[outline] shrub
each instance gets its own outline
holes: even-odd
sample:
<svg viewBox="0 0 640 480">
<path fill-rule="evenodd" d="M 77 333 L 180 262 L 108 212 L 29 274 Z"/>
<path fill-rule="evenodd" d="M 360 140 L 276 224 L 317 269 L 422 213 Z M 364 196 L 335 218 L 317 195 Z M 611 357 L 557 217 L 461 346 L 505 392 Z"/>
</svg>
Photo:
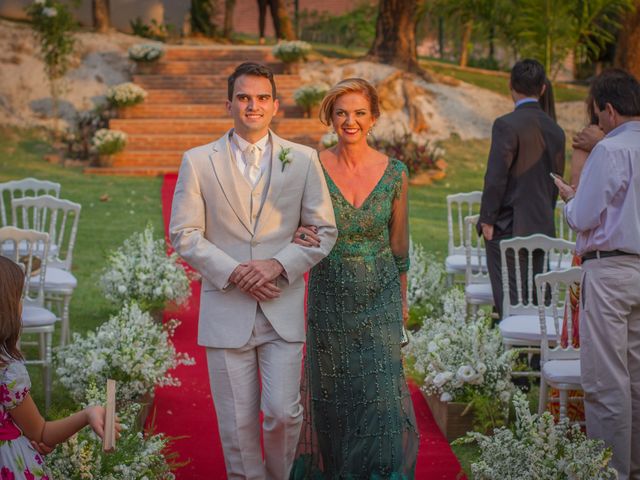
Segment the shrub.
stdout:
<svg viewBox="0 0 640 480">
<path fill-rule="evenodd" d="M 304 85 L 294 91 L 294 100 L 298 106 L 302 107 L 308 115 L 312 108 L 320 104 L 330 87 L 322 82 L 318 84 L 312 84 Z"/>
<path fill-rule="evenodd" d="M 127 140 L 127 136 L 124 132 L 117 130 L 112 130 L 103 128 L 96 131 L 95 135 L 93 136 L 92 143 L 100 155 L 110 155 L 115 154 L 121 151 L 125 148 Z"/>
<path fill-rule="evenodd" d="M 161 45 L 155 44 L 137 44 L 129 48 L 128 52 L 129 58 L 135 61 L 140 62 L 152 62 L 157 60 L 164 54 L 164 50 Z"/>
<path fill-rule="evenodd" d="M 123 107 L 136 105 L 144 101 L 147 96 L 147 92 L 142 88 L 135 84 L 130 82 L 126 82 L 109 88 L 106 96 L 109 103 L 116 107 Z"/>
<path fill-rule="evenodd" d="M 407 276 L 407 296 L 410 309 L 420 312 L 421 316 L 442 314 L 442 298 L 445 292 L 445 288 L 446 273 L 442 262 L 437 260 L 433 255 L 427 254 L 421 244 L 416 244 L 410 240 L 409 256 L 410 258 L 410 267 Z"/>
<path fill-rule="evenodd" d="M 155 40 L 164 41 L 169 35 L 173 29 L 172 25 L 158 23 L 155 19 L 152 19 L 150 25 L 144 23 L 140 17 L 136 17 L 136 19 L 130 21 L 131 30 L 134 35 Z"/>
<path fill-rule="evenodd" d="M 437 162 L 443 155 L 443 150 L 437 147 L 431 145 L 429 141 L 422 143 L 418 143 L 413 137 L 411 133 L 405 133 L 404 135 L 387 140 L 383 139 L 374 139 L 370 142 L 372 147 L 383 152 L 389 156 L 397 159 L 401 161 L 407 166 L 410 176 L 414 175 L 423 171 L 431 169 L 438 169 Z"/>
<path fill-rule="evenodd" d="M 273 47 L 272 52 L 275 57 L 286 63 L 296 62 L 307 59 L 307 55 L 311 52 L 312 48 L 309 43 L 302 41 L 281 41 Z"/>
<path fill-rule="evenodd" d="M 376 21 L 378 9 L 376 5 L 366 3 L 344 14 L 336 16 L 314 12 L 303 12 L 300 19 L 301 27 L 301 39 L 309 41 L 341 45 L 348 48 L 355 47 L 369 48 L 372 44 L 375 36 Z"/>
</svg>

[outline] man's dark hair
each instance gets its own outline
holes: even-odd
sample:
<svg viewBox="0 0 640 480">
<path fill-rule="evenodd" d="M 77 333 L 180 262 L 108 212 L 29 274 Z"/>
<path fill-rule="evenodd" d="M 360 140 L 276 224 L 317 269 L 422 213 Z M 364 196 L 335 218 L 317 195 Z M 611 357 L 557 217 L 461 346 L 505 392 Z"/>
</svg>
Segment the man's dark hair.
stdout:
<svg viewBox="0 0 640 480">
<path fill-rule="evenodd" d="M 240 64 L 228 78 L 228 100 L 231 101 L 233 96 L 235 82 L 240 76 L 249 75 L 267 78 L 270 82 L 272 87 L 272 94 L 274 101 L 276 98 L 276 87 L 272 70 L 267 66 L 254 62 L 247 62 Z"/>
<path fill-rule="evenodd" d="M 604 110 L 607 103 L 610 103 L 615 110 L 622 116 L 640 116 L 640 84 L 634 76 L 622 69 L 608 69 L 603 72 L 593 80 L 590 90 L 590 96 L 600 111 Z"/>
<path fill-rule="evenodd" d="M 512 69 L 510 78 L 512 87 L 517 93 L 531 97 L 540 97 L 546 77 L 545 70 L 541 63 L 536 60 L 530 59 L 523 59 L 515 64 Z"/>
</svg>

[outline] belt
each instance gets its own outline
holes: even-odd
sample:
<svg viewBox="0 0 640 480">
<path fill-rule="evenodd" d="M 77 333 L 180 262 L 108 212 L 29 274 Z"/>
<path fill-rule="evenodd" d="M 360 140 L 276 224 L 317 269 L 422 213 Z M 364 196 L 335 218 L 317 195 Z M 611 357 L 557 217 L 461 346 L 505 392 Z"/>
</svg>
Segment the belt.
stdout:
<svg viewBox="0 0 640 480">
<path fill-rule="evenodd" d="M 638 254 L 626 252 L 621 250 L 615 249 L 616 250 L 604 251 L 598 250 L 585 253 L 582 257 L 582 263 L 592 259 L 609 257 L 627 255 L 636 255 Z"/>
</svg>

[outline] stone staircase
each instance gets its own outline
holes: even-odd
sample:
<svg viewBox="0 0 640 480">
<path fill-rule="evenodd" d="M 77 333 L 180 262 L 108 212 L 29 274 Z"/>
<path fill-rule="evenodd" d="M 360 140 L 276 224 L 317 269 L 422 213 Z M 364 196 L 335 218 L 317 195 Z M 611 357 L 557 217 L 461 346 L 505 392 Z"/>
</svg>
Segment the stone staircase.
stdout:
<svg viewBox="0 0 640 480">
<path fill-rule="evenodd" d="M 120 110 L 117 118 L 110 121 L 109 128 L 124 131 L 128 136 L 128 142 L 124 151 L 114 156 L 113 167 L 89 167 L 85 171 L 92 174 L 159 175 L 178 171 L 183 152 L 189 148 L 208 143 L 219 137 L 233 125 L 226 111 L 225 102 L 227 95 L 227 77 L 239 63 L 246 61 L 257 61 L 270 66 L 276 74 L 275 79 L 281 108 L 272 123 L 273 131 L 287 139 L 317 148 L 321 136 L 328 130 L 316 119 L 305 119 L 301 109 L 294 104 L 293 93 L 301 84 L 300 76 L 283 74 L 283 64 L 274 58 L 269 47 L 189 46 L 168 46 L 159 62 L 143 66 L 133 77 L 133 82 L 147 90 L 148 96 L 142 104 Z"/>
</svg>

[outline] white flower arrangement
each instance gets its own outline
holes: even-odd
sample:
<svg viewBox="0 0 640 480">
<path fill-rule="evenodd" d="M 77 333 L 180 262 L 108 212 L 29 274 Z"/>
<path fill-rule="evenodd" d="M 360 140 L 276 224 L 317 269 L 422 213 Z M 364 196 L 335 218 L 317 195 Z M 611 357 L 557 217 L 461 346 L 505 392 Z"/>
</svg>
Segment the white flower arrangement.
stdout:
<svg viewBox="0 0 640 480">
<path fill-rule="evenodd" d="M 591 479 L 604 480 L 617 478 L 616 472 L 608 466 L 611 456 L 611 449 L 605 449 L 602 441 L 588 440 L 578 424 L 570 425 L 566 418 L 557 424 L 550 412 L 545 412 L 541 415 L 531 414 L 529 405 L 524 394 L 517 392 L 513 397 L 516 419 L 514 431 L 504 427 L 495 429 L 492 436 L 488 436 L 473 432 L 453 443 L 457 444 L 477 442 L 481 452 L 479 460 L 470 466 L 475 480 L 548 480 L 559 479 L 576 480 Z"/>
<path fill-rule="evenodd" d="M 127 137 L 126 133 L 119 130 L 112 130 L 103 128 L 96 131 L 92 139 L 92 144 L 98 152 L 99 154 L 106 155 L 111 155 L 120 152 L 125 148 L 127 141 Z"/>
<path fill-rule="evenodd" d="M 111 87 L 107 90 L 106 98 L 110 104 L 117 107 L 123 107 L 136 105 L 144 101 L 148 95 L 146 90 L 131 82 L 127 82 Z"/>
<path fill-rule="evenodd" d="M 295 90 L 293 95 L 295 103 L 299 106 L 307 110 L 320 104 L 330 87 L 324 83 L 316 83 L 314 84 L 310 84 L 304 85 Z"/>
<path fill-rule="evenodd" d="M 196 362 L 185 353 L 177 353 L 170 339 L 179 323 L 174 320 L 161 325 L 153 321 L 149 313 L 142 311 L 138 304 L 125 305 L 119 313 L 93 331 L 87 333 L 86 338 L 74 332 L 73 342 L 56 351 L 56 370 L 61 382 L 65 386 L 76 401 L 83 402 L 88 388 L 91 384 L 104 385 L 110 377 L 118 382 L 117 397 L 119 401 L 126 403 L 133 402 L 148 393 L 156 386 L 180 386 L 179 380 L 171 376 L 168 372 L 180 365 L 191 365 Z"/>
<path fill-rule="evenodd" d="M 165 454 L 170 444 L 170 440 L 162 434 L 144 433 L 135 428 L 137 412 L 141 409 L 139 404 L 130 404 L 118 410 L 118 414 L 122 427 L 115 452 L 105 453 L 102 449 L 102 441 L 92 430 L 85 428 L 60 445 L 48 456 L 46 461 L 53 478 L 69 480 L 126 480 L 151 478 L 161 480 L 173 480 L 175 477 Z M 91 385 L 86 393 L 90 404 L 105 404 L 104 389 L 101 394 Z"/>
<path fill-rule="evenodd" d="M 332 131 L 327 133 L 322 136 L 320 141 L 324 148 L 330 148 L 337 144 L 338 142 L 338 137 L 336 133 Z"/>
<path fill-rule="evenodd" d="M 312 47 L 309 43 L 302 41 L 297 40 L 293 41 L 281 41 L 273 47 L 272 52 L 275 57 L 286 63 L 296 62 L 302 60 L 306 60 L 307 56 L 312 51 Z"/>
<path fill-rule="evenodd" d="M 154 239 L 153 229 L 150 225 L 142 232 L 135 233 L 124 241 L 123 245 L 108 255 L 107 264 L 100 279 L 102 290 L 107 299 L 122 305 L 131 301 L 136 301 L 144 310 L 160 310 L 169 302 L 183 303 L 188 297 L 190 293 L 190 282 L 184 267 L 179 262 L 178 255 L 174 252 L 168 256 L 166 252 L 166 243 L 164 239 Z"/>
<path fill-rule="evenodd" d="M 156 61 L 163 56 L 164 50 L 162 46 L 158 44 L 136 44 L 129 48 L 128 52 L 129 58 L 137 62 L 151 62 Z"/>
<path fill-rule="evenodd" d="M 438 396 L 441 401 L 469 402 L 476 395 L 498 399 L 506 406 L 514 389 L 511 379 L 512 368 L 517 351 L 504 349 L 500 333 L 490 326 L 490 319 L 482 317 L 477 320 L 466 322 L 466 306 L 463 293 L 457 289 L 452 289 L 444 295 L 443 314 L 435 317 L 426 317 L 422 328 L 413 335 L 411 343 L 405 348 L 405 354 L 412 358 L 414 372 L 424 378 L 422 389 L 426 394 Z"/>
<path fill-rule="evenodd" d="M 420 308 L 422 315 L 431 315 L 440 312 L 443 297 L 446 288 L 445 283 L 446 277 L 446 273 L 442 263 L 436 260 L 434 256 L 427 254 L 421 244 L 416 244 L 411 239 L 409 250 L 410 266 L 407 276 L 407 295 L 408 303 L 410 308 Z"/>
</svg>

